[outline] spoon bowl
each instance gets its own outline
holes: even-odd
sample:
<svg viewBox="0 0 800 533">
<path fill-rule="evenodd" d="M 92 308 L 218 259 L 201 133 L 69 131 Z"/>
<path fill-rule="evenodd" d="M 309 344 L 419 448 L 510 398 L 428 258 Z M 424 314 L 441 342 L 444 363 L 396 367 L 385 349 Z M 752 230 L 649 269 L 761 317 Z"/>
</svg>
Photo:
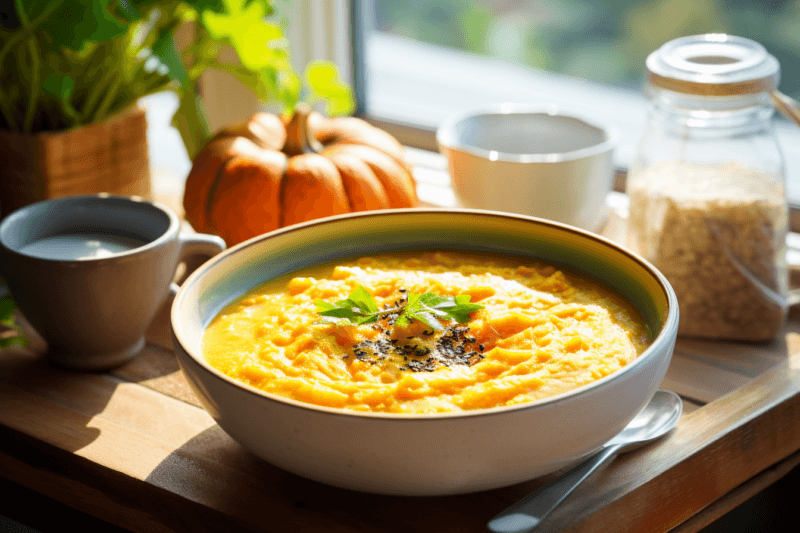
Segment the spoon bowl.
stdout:
<svg viewBox="0 0 800 533">
<path fill-rule="evenodd" d="M 682 413 L 682 402 L 679 396 L 673 392 L 664 390 L 658 390 L 649 402 L 624 429 L 607 443 L 605 447 L 620 445 L 618 453 L 631 451 L 643 446 L 663 436 L 675 426 Z"/>
<path fill-rule="evenodd" d="M 630 451 L 643 446 L 667 434 L 677 423 L 682 413 L 682 401 L 678 395 L 670 391 L 658 390 L 647 404 L 622 431 L 610 440 L 595 454 L 566 473 L 544 485 L 519 502 L 506 509 L 488 523 L 488 529 L 496 533 L 521 533 L 529 531 L 537 526 L 557 507 L 568 497 L 571 492 L 603 463 L 617 453 Z"/>
</svg>

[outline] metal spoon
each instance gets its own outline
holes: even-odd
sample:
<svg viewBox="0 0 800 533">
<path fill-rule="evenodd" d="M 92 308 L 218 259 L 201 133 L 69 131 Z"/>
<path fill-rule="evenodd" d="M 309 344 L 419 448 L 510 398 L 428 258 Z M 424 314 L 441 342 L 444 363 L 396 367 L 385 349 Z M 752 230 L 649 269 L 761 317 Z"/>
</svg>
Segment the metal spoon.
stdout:
<svg viewBox="0 0 800 533">
<path fill-rule="evenodd" d="M 609 441 L 593 456 L 564 474 L 544 485 L 522 500 L 500 513 L 488 523 L 488 529 L 496 533 L 520 533 L 532 530 L 542 522 L 575 488 L 608 459 L 617 453 L 630 451 L 661 437 L 671 430 L 677 422 L 682 412 L 682 401 L 675 393 L 659 389 L 642 411 L 616 436 Z"/>
</svg>

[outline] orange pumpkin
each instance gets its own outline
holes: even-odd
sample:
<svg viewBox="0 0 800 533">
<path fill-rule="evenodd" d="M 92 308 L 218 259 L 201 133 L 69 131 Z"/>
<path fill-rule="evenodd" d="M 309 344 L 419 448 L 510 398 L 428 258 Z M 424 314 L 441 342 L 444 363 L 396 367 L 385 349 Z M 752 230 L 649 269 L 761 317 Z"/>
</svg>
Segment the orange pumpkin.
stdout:
<svg viewBox="0 0 800 533">
<path fill-rule="evenodd" d="M 322 217 L 352 212 L 391 208 L 414 207 L 419 204 L 410 166 L 404 157 L 403 147 L 390 134 L 354 117 L 326 118 L 301 104 L 291 117 L 280 117 L 267 113 L 256 113 L 247 122 L 224 128 L 197 153 L 187 180 L 184 196 L 185 217 L 196 231 L 220 235 L 230 246 L 255 236 L 289 225 Z"/>
</svg>

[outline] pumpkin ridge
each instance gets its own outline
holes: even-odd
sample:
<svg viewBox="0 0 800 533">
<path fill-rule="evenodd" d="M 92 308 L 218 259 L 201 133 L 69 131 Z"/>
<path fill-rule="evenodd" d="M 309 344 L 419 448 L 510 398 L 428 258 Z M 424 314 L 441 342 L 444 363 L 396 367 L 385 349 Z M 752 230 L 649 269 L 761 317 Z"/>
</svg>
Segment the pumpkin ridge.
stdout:
<svg viewBox="0 0 800 533">
<path fill-rule="evenodd" d="M 287 156 L 287 164 L 284 168 L 281 176 L 279 189 L 278 194 L 280 209 L 278 214 L 279 224 L 281 228 L 285 226 L 285 218 L 284 197 L 286 186 L 287 181 L 285 178 L 289 165 L 289 156 Z"/>
<path fill-rule="evenodd" d="M 334 145 L 327 150 L 331 152 L 348 153 L 357 156 L 369 166 L 383 187 L 389 200 L 389 208 L 399 208 L 414 207 L 418 202 L 414 180 L 394 158 L 378 149 L 371 146 L 345 143 Z"/>
<path fill-rule="evenodd" d="M 225 173 L 225 169 L 230 162 L 237 156 L 232 156 L 226 160 L 217 168 L 214 179 L 211 184 L 204 206 L 205 210 L 206 220 L 208 221 L 212 220 L 213 205 L 216 200 L 216 194 L 223 177 Z"/>
<path fill-rule="evenodd" d="M 212 207 L 210 228 L 212 232 L 224 238 L 230 246 L 247 239 L 279 228 L 281 207 L 279 193 L 287 160 L 283 153 L 275 151 L 265 151 L 249 156 L 238 156 L 228 161 L 224 169 L 224 178 L 219 181 Z"/>
<path fill-rule="evenodd" d="M 384 187 L 369 165 L 353 154 L 336 152 L 335 149 L 325 150 L 322 155 L 327 156 L 339 171 L 350 205 L 350 210 L 354 212 L 390 208 L 389 199 Z"/>
<path fill-rule="evenodd" d="M 351 212 L 350 202 L 345 190 L 340 173 L 334 164 L 327 158 L 319 154 L 302 154 L 289 159 L 282 183 L 282 195 L 281 199 L 282 213 L 282 222 L 286 225 L 303 222 L 317 218 Z M 329 201 L 317 202 L 320 197 L 316 194 L 324 194 Z"/>
</svg>

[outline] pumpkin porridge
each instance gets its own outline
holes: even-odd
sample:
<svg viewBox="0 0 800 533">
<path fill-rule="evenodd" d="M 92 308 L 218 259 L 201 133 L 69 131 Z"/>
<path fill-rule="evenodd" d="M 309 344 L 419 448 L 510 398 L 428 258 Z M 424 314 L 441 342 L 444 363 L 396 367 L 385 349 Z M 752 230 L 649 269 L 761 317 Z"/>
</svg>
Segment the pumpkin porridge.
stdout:
<svg viewBox="0 0 800 533">
<path fill-rule="evenodd" d="M 517 404 L 555 395 L 591 383 L 624 367 L 645 350 L 650 340 L 641 317 L 622 297 L 592 280 L 535 261 L 477 254 L 431 252 L 367 257 L 334 265 L 319 266 L 260 286 L 226 307 L 210 324 L 203 336 L 203 353 L 209 364 L 233 378 L 264 391 L 303 402 L 358 411 L 417 413 L 469 410 Z"/>
</svg>

